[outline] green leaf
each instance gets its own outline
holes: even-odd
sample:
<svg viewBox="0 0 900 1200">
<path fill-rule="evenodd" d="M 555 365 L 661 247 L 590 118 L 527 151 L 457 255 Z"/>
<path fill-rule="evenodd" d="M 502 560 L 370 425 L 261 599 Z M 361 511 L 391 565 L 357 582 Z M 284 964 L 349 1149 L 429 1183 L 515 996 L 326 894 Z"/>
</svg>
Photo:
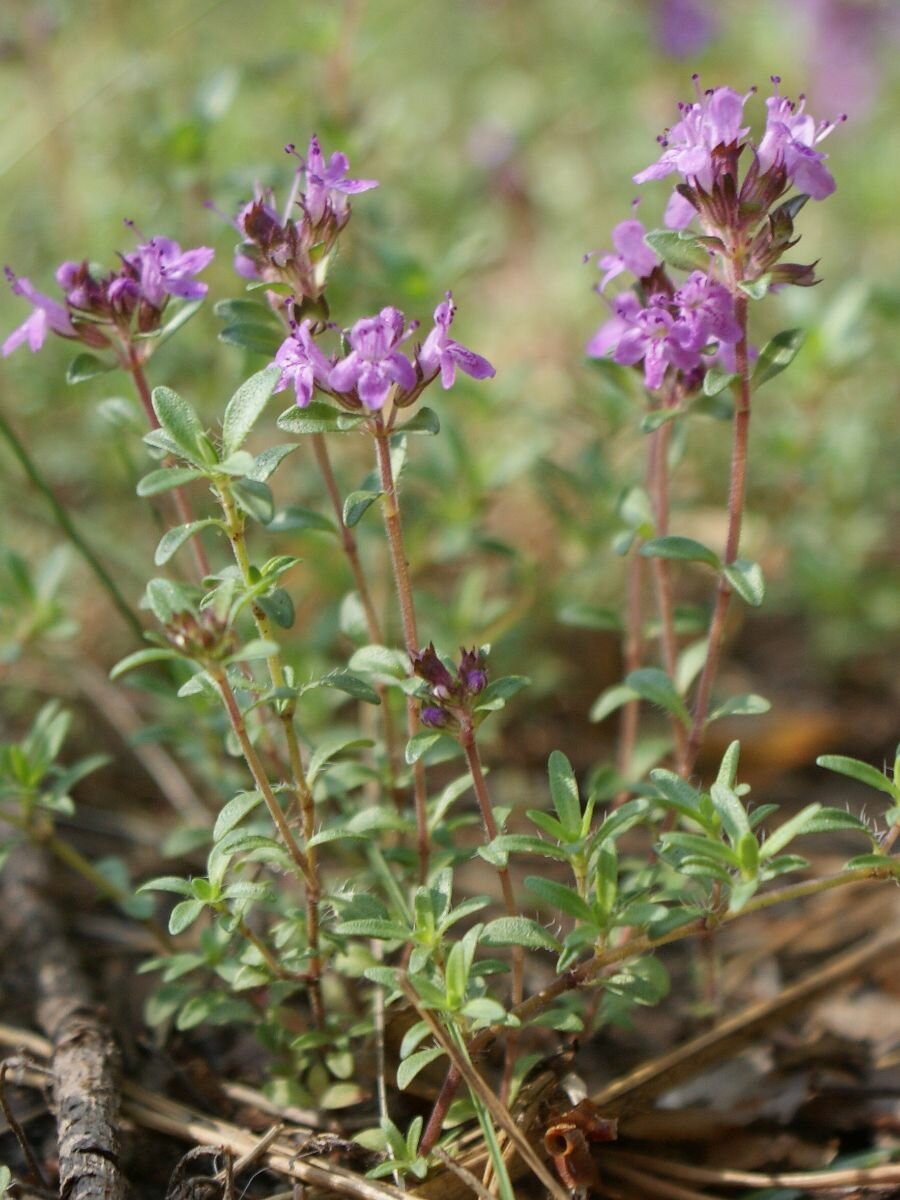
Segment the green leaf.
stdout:
<svg viewBox="0 0 900 1200">
<path fill-rule="evenodd" d="M 667 674 L 658 668 L 642 668 L 632 672 L 626 677 L 625 686 L 630 688 L 643 699 L 667 711 L 689 727 L 691 719 L 690 714 Z"/>
<path fill-rule="evenodd" d="M 218 341 L 273 358 L 284 338 L 284 331 L 280 331 L 270 325 L 251 321 L 241 321 L 224 327 L 218 334 Z"/>
<path fill-rule="evenodd" d="M 403 434 L 413 434 L 436 435 L 440 430 L 440 423 L 438 415 L 433 409 L 423 405 L 408 422 L 398 428 L 397 432 Z"/>
<path fill-rule="evenodd" d="M 343 669 L 337 669 L 330 672 L 317 681 L 317 685 L 331 688 L 341 691 L 354 698 L 375 705 L 380 705 L 380 699 L 377 693 L 370 683 L 350 671 Z"/>
<path fill-rule="evenodd" d="M 760 852 L 761 859 L 767 860 L 778 854 L 784 848 L 796 837 L 808 832 L 808 826 L 815 816 L 819 813 L 823 806 L 817 802 L 804 807 L 799 813 L 772 832 L 762 845 Z"/>
<path fill-rule="evenodd" d="M 839 755 L 822 755 L 815 760 L 818 766 L 854 779 L 869 787 L 884 792 L 895 799 L 900 799 L 900 788 L 874 767 L 869 764 L 850 757 Z"/>
<path fill-rule="evenodd" d="M 168 927 L 170 934 L 176 936 L 183 932 L 193 924 L 204 910 L 205 906 L 201 901 L 194 899 L 188 899 L 177 904 L 173 909 L 170 915 Z"/>
<path fill-rule="evenodd" d="M 274 499 L 271 491 L 265 483 L 247 478 L 231 484 L 231 492 L 239 507 L 248 515 L 263 525 L 267 525 L 271 520 L 274 514 Z"/>
<path fill-rule="evenodd" d="M 561 943 L 536 921 L 521 917 L 500 917 L 485 926 L 481 939 L 482 944 L 489 946 L 519 945 L 531 949 L 544 949 L 558 952 L 562 949 Z"/>
<path fill-rule="evenodd" d="M 566 603 L 557 613 L 557 618 L 561 623 L 572 626 L 597 630 L 620 632 L 622 628 L 622 619 L 614 609 L 586 602 L 575 601 Z"/>
<path fill-rule="evenodd" d="M 372 918 L 373 919 L 357 919 L 340 922 L 335 929 L 335 933 L 341 936 L 349 936 L 371 938 L 389 941 L 397 940 L 402 941 L 407 939 L 410 931 L 400 923 L 388 920 Z"/>
<path fill-rule="evenodd" d="M 163 876 L 149 880 L 138 887 L 135 892 L 139 895 L 152 891 L 158 891 L 178 894 L 186 897 L 192 895 L 190 883 L 185 879 L 175 876 Z"/>
<path fill-rule="evenodd" d="M 654 410 L 646 413 L 642 418 L 639 425 L 639 431 L 644 434 L 653 433 L 666 424 L 683 415 L 683 410 L 677 407 Z"/>
<path fill-rule="evenodd" d="M 556 812 L 565 833 L 565 840 L 576 841 L 580 836 L 582 819 L 581 806 L 576 778 L 568 758 L 560 751 L 556 750 L 551 753 L 548 762 L 548 772 L 551 795 Z"/>
<path fill-rule="evenodd" d="M 185 543 L 202 529 L 220 524 L 216 519 L 208 518 L 172 528 L 164 534 L 157 547 L 154 557 L 154 561 L 157 566 L 165 565 L 174 555 Z"/>
<path fill-rule="evenodd" d="M 289 505 L 276 511 L 267 527 L 270 532 L 298 532 L 306 530 L 329 533 L 336 536 L 338 532 L 333 520 L 309 508 L 297 505 Z"/>
<path fill-rule="evenodd" d="M 537 836 L 520 834 L 501 834 L 486 846 L 479 847 L 478 853 L 483 857 L 487 857 L 481 852 L 490 848 L 494 848 L 506 855 L 510 853 L 528 853 L 563 861 L 569 861 L 569 854 L 560 847 Z"/>
<path fill-rule="evenodd" d="M 228 659 L 228 663 L 234 663 L 272 658 L 280 653 L 280 647 L 277 642 L 266 639 L 255 638 L 248 642 Z"/>
<path fill-rule="evenodd" d="M 717 780 L 711 787 L 711 796 L 713 804 L 722 822 L 723 827 L 732 845 L 738 846 L 746 834 L 751 833 L 747 813 L 739 797 L 733 789 Z"/>
<path fill-rule="evenodd" d="M 239 387 L 229 401 L 224 414 L 222 432 L 223 456 L 227 457 L 240 448 L 262 414 L 281 375 L 280 367 L 271 366 L 255 374 Z"/>
<path fill-rule="evenodd" d="M 296 406 L 289 409 L 278 418 L 277 424 L 280 429 L 297 434 L 340 432 L 349 432 L 366 420 L 366 416 L 347 413 L 331 405 L 321 401 L 313 401 L 304 408 Z"/>
<path fill-rule="evenodd" d="M 152 647 L 134 652 L 128 655 L 117 663 L 110 672 L 109 679 L 115 680 L 129 671 L 153 662 L 168 660 L 178 657 L 174 650 L 163 647 Z"/>
<path fill-rule="evenodd" d="M 623 684 L 619 684 L 607 689 L 599 696 L 592 706 L 589 712 L 589 721 L 594 722 L 600 722 L 618 708 L 638 698 L 637 692 L 632 688 Z"/>
<path fill-rule="evenodd" d="M 694 234 L 684 231 L 655 230 L 647 233 L 644 240 L 665 263 L 677 269 L 690 271 L 697 270 L 707 271 L 710 265 L 711 256 L 708 250 Z"/>
<path fill-rule="evenodd" d="M 349 493 L 345 499 L 343 509 L 343 516 L 344 524 L 351 528 L 357 525 L 371 505 L 384 493 L 379 490 L 360 490 Z"/>
<path fill-rule="evenodd" d="M 66 373 L 66 383 L 73 385 L 91 379 L 110 372 L 115 369 L 116 364 L 112 362 L 106 362 L 94 354 L 86 353 L 79 353 L 68 365 Z"/>
<path fill-rule="evenodd" d="M 161 624 L 167 624 L 175 614 L 192 609 L 200 594 L 198 589 L 180 582 L 162 578 L 153 578 L 148 582 L 142 606 L 147 607 Z"/>
<path fill-rule="evenodd" d="M 169 435 L 186 457 L 201 461 L 205 460 L 202 440 L 205 436 L 205 431 L 193 407 L 172 390 L 166 387 L 155 387 L 152 393 L 152 405 L 162 428 Z"/>
<path fill-rule="evenodd" d="M 431 749 L 441 741 L 451 742 L 455 745 L 455 741 L 442 732 L 437 731 L 423 730 L 414 735 L 407 743 L 405 754 L 405 760 L 408 765 L 413 765 L 417 762 Z"/>
<path fill-rule="evenodd" d="M 253 791 L 239 794 L 225 804 L 218 814 L 213 831 L 213 841 L 217 842 L 239 825 L 261 803 L 263 798 L 261 792 Z"/>
<path fill-rule="evenodd" d="M 650 778 L 665 804 L 700 824 L 706 824 L 702 817 L 700 793 L 685 780 L 673 772 L 663 768 L 657 768 L 650 771 Z"/>
<path fill-rule="evenodd" d="M 295 617 L 295 610 L 292 598 L 286 589 L 278 587 L 265 594 L 256 598 L 256 603 L 269 618 L 281 628 L 288 629 L 292 627 Z"/>
<path fill-rule="evenodd" d="M 310 757 L 307 769 L 307 781 L 312 785 L 326 763 L 338 755 L 352 749 L 370 747 L 374 744 L 371 739 L 348 734 L 334 734 L 321 740 Z"/>
<path fill-rule="evenodd" d="M 259 301 L 242 298 L 232 298 L 219 301 L 213 306 L 213 312 L 219 319 L 228 324 L 251 321 L 262 324 L 269 324 L 272 329 L 283 333 L 283 329 L 277 318 L 268 305 Z"/>
<path fill-rule="evenodd" d="M 299 449 L 300 443 L 293 442 L 274 445 L 262 451 L 255 456 L 252 466 L 246 473 L 250 479 L 264 483 L 275 471 L 284 459 Z"/>
<path fill-rule="evenodd" d="M 645 557 L 656 557 L 672 560 L 701 562 L 717 570 L 721 567 L 721 562 L 718 555 L 700 542 L 690 538 L 674 535 L 650 539 L 641 546 L 640 554 Z"/>
<path fill-rule="evenodd" d="M 182 485 L 203 476 L 204 472 L 199 469 L 191 467 L 162 468 L 155 470 L 146 475 L 138 482 L 136 490 L 137 495 L 143 497 L 154 495 Z"/>
<path fill-rule="evenodd" d="M 752 382 L 755 389 L 776 376 L 788 367 L 795 357 L 803 343 L 805 336 L 804 330 L 790 329 L 779 333 L 768 342 L 759 355 L 752 376 Z"/>
<path fill-rule="evenodd" d="M 872 838 L 872 834 L 865 822 L 853 814 L 842 809 L 829 807 L 821 809 L 817 815 L 808 823 L 804 832 L 808 834 L 817 833 L 829 833 L 848 830 L 858 831 Z"/>
<path fill-rule="evenodd" d="M 397 1088 L 402 1091 L 406 1089 L 420 1071 L 429 1064 L 444 1055 L 444 1051 L 439 1047 L 434 1047 L 419 1051 L 410 1055 L 399 1064 L 396 1074 L 396 1080 Z"/>
<path fill-rule="evenodd" d="M 845 864 L 845 869 L 876 868 L 889 871 L 900 876 L 900 858 L 890 856 L 882 854 L 871 853 L 854 857 Z"/>
<path fill-rule="evenodd" d="M 505 706 L 506 701 L 531 684 L 530 677 L 514 675 L 502 677 L 490 682 L 479 696 L 475 711 L 495 711 L 501 709 Z"/>
<path fill-rule="evenodd" d="M 770 701 L 759 695 L 750 693 L 732 697 L 716 708 L 707 719 L 707 723 L 726 717 L 742 715 L 754 715 L 766 713 L 771 709 Z"/>
<path fill-rule="evenodd" d="M 248 451 L 239 449 L 232 452 L 215 466 L 215 472 L 237 477 L 242 477 L 250 474 L 254 467 L 255 459 Z"/>
<path fill-rule="evenodd" d="M 765 584 L 762 570 L 757 563 L 741 559 L 736 559 L 731 564 L 725 565 L 722 569 L 722 573 L 733 589 L 745 602 L 754 607 L 758 607 L 762 604 L 765 594 Z"/>
<path fill-rule="evenodd" d="M 765 273 L 756 279 L 751 281 L 739 281 L 737 287 L 753 300 L 762 300 L 768 293 L 772 277 L 771 273 Z"/>
<path fill-rule="evenodd" d="M 740 379 L 739 375 L 725 371 L 714 365 L 708 368 L 704 376 L 702 388 L 703 394 L 707 397 L 712 398 L 720 394 Z"/>
<path fill-rule="evenodd" d="M 546 878 L 529 876 L 525 878 L 524 885 L 527 890 L 538 896 L 552 907 L 556 911 L 561 912 L 585 922 L 594 923 L 595 917 L 590 907 L 573 888 Z"/>
</svg>

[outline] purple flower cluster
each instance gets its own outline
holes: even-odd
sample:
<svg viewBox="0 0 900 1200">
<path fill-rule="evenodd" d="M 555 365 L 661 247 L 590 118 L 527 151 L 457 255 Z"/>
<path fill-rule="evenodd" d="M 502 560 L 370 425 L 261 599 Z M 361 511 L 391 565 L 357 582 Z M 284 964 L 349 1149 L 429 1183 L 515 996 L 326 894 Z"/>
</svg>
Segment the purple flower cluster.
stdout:
<svg viewBox="0 0 900 1200">
<path fill-rule="evenodd" d="M 422 724 L 434 728 L 453 728 L 458 725 L 459 719 L 470 712 L 473 700 L 484 690 L 488 681 L 484 652 L 480 650 L 460 648 L 460 659 L 454 673 L 449 669 L 438 655 L 432 642 L 428 647 L 411 655 L 412 672 L 428 684 L 428 692 L 423 698 L 420 712 Z"/>
<path fill-rule="evenodd" d="M 6 356 L 24 343 L 34 352 L 41 348 L 49 332 L 81 342 L 95 349 L 114 347 L 119 351 L 130 345 L 135 334 L 146 334 L 160 327 L 163 313 L 171 297 L 187 300 L 198 299 L 206 295 L 207 285 L 194 277 L 212 261 L 214 250 L 204 247 L 183 251 L 178 243 L 168 238 L 156 237 L 142 243 L 132 252 L 122 255 L 119 269 L 102 276 L 94 275 L 87 262 L 66 261 L 56 270 L 56 280 L 63 292 L 63 302 L 57 301 L 36 290 L 28 279 L 17 277 L 7 266 L 6 274 L 14 293 L 27 299 L 33 306 L 32 314 L 2 344 L 2 354 Z"/>
<path fill-rule="evenodd" d="M 407 407 L 440 374 L 444 389 L 453 384 L 457 367 L 477 380 L 495 375 L 494 367 L 484 358 L 448 336 L 455 310 L 449 293 L 434 313 L 434 326 L 412 361 L 398 348 L 415 333 L 416 324 L 408 324 L 403 313 L 393 307 L 385 307 L 376 315 L 358 320 L 347 334 L 348 353 L 338 360 L 327 358 L 314 341 L 315 327 L 309 318 L 293 326 L 291 334 L 280 346 L 273 363 L 282 370 L 277 391 L 293 385 L 297 404 L 302 407 L 308 405 L 316 387 L 350 409 L 381 410 L 391 394 L 397 407 Z"/>
<path fill-rule="evenodd" d="M 741 330 L 734 316 L 734 302 L 728 290 L 701 271 L 695 271 L 675 293 L 657 292 L 643 306 L 634 292 L 624 292 L 614 301 L 612 317 L 603 324 L 587 345 L 587 353 L 593 357 L 604 357 L 611 354 L 614 361 L 623 365 L 635 365 L 643 360 L 645 385 L 652 390 L 659 389 L 669 366 L 689 377 L 709 365 L 717 354 L 741 340 Z"/>
<path fill-rule="evenodd" d="M 325 287 L 330 252 L 351 215 L 348 197 L 378 187 L 378 181 L 348 178 L 349 162 L 344 154 L 335 151 L 326 162 L 316 135 L 311 138 L 306 156 L 299 155 L 292 144 L 285 148 L 298 162 L 294 186 L 284 219 L 278 215 L 271 190 L 262 191 L 239 211 L 235 224 L 243 240 L 236 253 L 234 266 L 238 274 L 247 279 L 287 283 L 293 288 L 297 299 L 319 299 Z M 301 216 L 292 215 L 296 204 Z"/>
<path fill-rule="evenodd" d="M 753 182 L 756 192 L 768 190 L 778 196 L 791 184 L 818 201 L 831 194 L 836 184 L 824 164 L 826 156 L 815 148 L 845 116 L 818 124 L 805 111 L 805 98 L 796 103 L 778 94 L 779 76 L 771 77 L 777 92 L 766 101 L 768 122 L 758 148 L 745 140 L 750 128 L 742 125 L 744 106 L 755 91 L 741 95 L 726 86 L 701 92 L 698 77 L 694 75 L 696 102 L 679 104 L 680 120 L 658 140 L 663 149 L 658 160 L 633 177 L 637 184 L 661 179 L 676 171 L 695 194 L 689 199 L 683 188 L 675 191 L 669 200 L 664 219 L 668 228 L 685 228 L 700 209 L 696 195 L 708 196 L 727 174 L 733 177 L 736 160 L 746 145 L 754 156 Z M 708 226 L 716 222 L 703 221 Z"/>
<path fill-rule="evenodd" d="M 766 288 L 788 283 L 806 287 L 815 282 L 813 266 L 780 261 L 795 242 L 793 220 L 808 198 L 824 200 L 836 187 L 818 145 L 836 123 L 817 124 L 806 111 L 803 97 L 796 103 L 778 93 L 779 77 L 771 77 L 776 91 L 766 102 L 767 122 L 758 146 L 748 139 L 749 127 L 744 124 L 744 109 L 754 90 L 742 95 L 727 86 L 701 92 L 695 75 L 696 102 L 679 105 L 680 120 L 659 139 L 662 150 L 658 160 L 633 177 L 638 184 L 678 174 L 682 179 L 668 201 L 664 219 L 670 229 L 683 230 L 696 215 L 704 233 L 703 239 L 689 238 L 681 256 L 676 245 L 666 250 L 673 233 L 653 241 L 662 254 L 681 264 L 709 255 L 708 267 L 694 271 L 680 286 L 670 278 L 667 267 L 648 244 L 642 223 L 634 217 L 615 226 L 612 236 L 614 252 L 600 256 L 600 292 L 626 271 L 635 277 L 635 287 L 611 301 L 612 314 L 589 341 L 586 352 L 593 357 L 610 357 L 622 366 L 643 363 L 644 381 L 649 390 L 658 390 L 668 378 L 688 392 L 701 383 L 706 369 L 717 360 L 731 370 L 735 348 L 744 336 L 736 314 L 736 299 L 750 283 Z M 802 194 L 783 200 L 791 185 Z M 739 171 L 742 153 L 749 159 L 745 171 Z"/>
</svg>

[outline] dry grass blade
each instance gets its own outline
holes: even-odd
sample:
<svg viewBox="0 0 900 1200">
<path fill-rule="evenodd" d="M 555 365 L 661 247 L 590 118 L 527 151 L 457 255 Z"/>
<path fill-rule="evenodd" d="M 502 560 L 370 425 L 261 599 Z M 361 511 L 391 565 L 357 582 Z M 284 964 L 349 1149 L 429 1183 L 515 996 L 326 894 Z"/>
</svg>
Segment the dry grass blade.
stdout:
<svg viewBox="0 0 900 1200">
<path fill-rule="evenodd" d="M 485 1185 L 470 1171 L 440 1147 L 436 1147 L 433 1152 L 434 1156 L 441 1162 L 477 1196 L 482 1200 L 495 1200 L 495 1198 Z"/>
<path fill-rule="evenodd" d="M 604 1163 L 603 1170 L 613 1176 L 631 1184 L 640 1190 L 630 1194 L 635 1197 L 639 1196 L 648 1200 L 652 1197 L 657 1197 L 661 1200 L 723 1200 L 708 1192 L 699 1192 L 640 1170 L 609 1161 Z"/>
<path fill-rule="evenodd" d="M 845 1189 L 851 1187 L 882 1187 L 900 1183 L 900 1163 L 879 1165 L 871 1167 L 797 1172 L 758 1172 L 695 1166 L 677 1161 L 616 1150 L 610 1153 L 607 1165 L 611 1168 L 624 1164 L 633 1168 L 641 1168 L 690 1182 L 730 1187 L 770 1188 L 774 1187 L 825 1190 Z"/>
</svg>

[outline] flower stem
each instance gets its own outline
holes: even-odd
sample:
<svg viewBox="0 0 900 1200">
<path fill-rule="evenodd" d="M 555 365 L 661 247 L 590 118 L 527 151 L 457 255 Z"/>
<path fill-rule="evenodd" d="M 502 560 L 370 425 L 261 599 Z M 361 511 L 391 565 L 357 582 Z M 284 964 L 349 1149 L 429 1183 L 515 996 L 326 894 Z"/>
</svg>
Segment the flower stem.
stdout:
<svg viewBox="0 0 900 1200">
<path fill-rule="evenodd" d="M 151 429 L 159 428 L 160 424 L 153 407 L 150 391 L 141 362 L 133 347 L 129 344 L 128 351 L 127 367 L 132 377 Z M 182 487 L 177 487 L 172 490 L 173 500 L 180 524 L 191 524 L 195 518 L 189 501 Z M 201 583 L 210 573 L 209 562 L 199 537 L 193 537 L 190 541 L 197 576 Z"/>
<path fill-rule="evenodd" d="M 746 471 L 751 403 L 748 357 L 747 326 L 748 297 L 739 294 L 735 299 L 735 315 L 743 334 L 735 349 L 735 358 L 739 383 L 734 422 L 728 506 L 728 522 L 723 563 L 730 566 L 738 557 L 746 488 Z M 691 728 L 679 765 L 679 773 L 685 777 L 691 773 L 697 758 L 703 738 L 713 684 L 718 668 L 732 591 L 732 587 L 724 575 L 720 575 L 710 627 L 707 655 L 698 684 Z"/>
<path fill-rule="evenodd" d="M 405 551 L 400 513 L 390 454 L 389 431 L 379 411 L 373 415 L 372 427 L 382 491 L 382 507 L 394 579 L 399 603 L 405 647 L 410 660 L 419 648 L 413 595 Z M 417 832 L 417 848 L 420 883 L 427 879 L 430 850 L 427 822 L 427 798 L 424 765 L 420 759 L 413 767 L 414 801 Z M 408 737 L 412 738 L 419 730 L 418 706 L 414 697 L 406 696 Z"/>
<path fill-rule="evenodd" d="M 643 646 L 642 625 L 642 560 L 636 552 L 632 552 L 626 572 L 626 627 L 623 651 L 625 671 L 626 675 L 641 667 Z M 618 774 L 623 780 L 629 777 L 639 727 L 640 701 L 635 699 L 627 702 L 622 709 L 617 745 L 616 768 Z M 627 799 L 629 793 L 623 790 L 615 799 L 616 808 Z"/>
</svg>

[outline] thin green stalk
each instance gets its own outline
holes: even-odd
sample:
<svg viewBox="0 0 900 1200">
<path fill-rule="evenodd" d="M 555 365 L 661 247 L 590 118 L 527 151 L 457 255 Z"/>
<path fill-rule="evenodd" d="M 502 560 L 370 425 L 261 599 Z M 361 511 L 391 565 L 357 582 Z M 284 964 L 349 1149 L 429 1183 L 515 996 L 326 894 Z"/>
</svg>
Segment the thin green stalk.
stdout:
<svg viewBox="0 0 900 1200">
<path fill-rule="evenodd" d="M 56 522 L 65 536 L 88 565 L 100 584 L 107 593 L 114 606 L 138 639 L 143 639 L 143 626 L 114 581 L 90 547 L 75 527 L 67 512 L 59 502 L 37 466 L 1 412 L 0 413 L 0 431 L 31 482 L 41 493 L 49 504 Z"/>
<path fill-rule="evenodd" d="M 410 659 L 420 649 L 417 630 L 413 595 L 404 545 L 402 526 L 396 488 L 390 456 L 389 432 L 380 413 L 375 413 L 372 426 L 382 491 L 382 508 L 401 617 L 405 648 Z M 421 759 L 413 766 L 414 799 L 417 833 L 417 849 L 420 883 L 427 879 L 430 854 L 430 843 L 427 824 L 427 796 L 424 765 Z M 408 737 L 412 738 L 419 730 L 418 704 L 413 696 L 406 696 Z"/>
</svg>

